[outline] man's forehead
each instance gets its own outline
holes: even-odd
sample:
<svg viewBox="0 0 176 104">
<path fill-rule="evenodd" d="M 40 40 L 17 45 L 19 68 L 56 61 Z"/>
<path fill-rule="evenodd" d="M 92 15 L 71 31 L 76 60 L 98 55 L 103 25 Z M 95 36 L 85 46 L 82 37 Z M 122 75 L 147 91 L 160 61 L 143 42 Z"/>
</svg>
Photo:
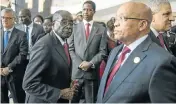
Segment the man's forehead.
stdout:
<svg viewBox="0 0 176 104">
<path fill-rule="evenodd" d="M 170 4 L 163 4 L 161 5 L 160 6 L 160 11 L 167 12 L 172 12 L 172 10 Z"/>
<path fill-rule="evenodd" d="M 54 16 L 54 20 L 72 20 L 72 16 L 68 15 L 63 15 L 57 14 Z"/>
<path fill-rule="evenodd" d="M 28 16 L 27 12 L 23 11 L 22 11 L 18 13 L 20 14 L 18 15 L 27 16 Z"/>
</svg>

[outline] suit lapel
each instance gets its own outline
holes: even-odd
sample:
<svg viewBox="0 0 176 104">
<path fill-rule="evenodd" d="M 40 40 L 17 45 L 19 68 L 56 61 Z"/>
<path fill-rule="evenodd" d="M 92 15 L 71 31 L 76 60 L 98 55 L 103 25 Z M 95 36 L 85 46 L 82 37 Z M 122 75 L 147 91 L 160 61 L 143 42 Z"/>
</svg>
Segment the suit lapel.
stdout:
<svg viewBox="0 0 176 104">
<path fill-rule="evenodd" d="M 8 49 L 8 48 L 12 47 L 11 46 L 14 42 L 16 38 L 17 34 L 16 28 L 14 26 L 14 29 L 13 29 L 9 40 L 6 48 L 5 49 L 3 54 L 5 54 L 5 53 Z"/>
<path fill-rule="evenodd" d="M 163 38 L 165 46 L 170 53 L 172 53 L 172 52 L 169 47 L 169 42 L 168 44 L 169 41 L 167 39 L 167 34 L 165 33 L 163 33 Z"/>
<path fill-rule="evenodd" d="M 157 38 L 152 31 L 151 29 L 149 34 L 148 34 L 152 41 L 159 45 L 160 47 L 161 45 L 159 39 L 157 39 Z"/>
<path fill-rule="evenodd" d="M 3 40 L 4 36 L 3 38 L 4 34 L 3 29 L 1 29 L 1 33 L 0 37 L 1 41 L 1 56 L 3 53 L 3 49 L 4 45 Z"/>
<path fill-rule="evenodd" d="M 35 23 L 33 23 L 33 26 L 31 34 L 31 38 L 35 35 L 36 27 Z"/>
<path fill-rule="evenodd" d="M 89 36 L 87 42 L 87 47 L 88 47 L 94 37 L 98 30 L 98 27 L 96 23 L 94 21 L 92 27 L 92 28 Z"/>
<path fill-rule="evenodd" d="M 64 50 L 64 48 L 59 40 L 58 38 L 57 40 L 57 38 L 53 32 L 50 33 L 53 38 L 54 46 L 56 50 L 60 55 L 63 59 L 67 67 L 68 66 L 69 68 L 68 61 L 68 60 Z"/>
<path fill-rule="evenodd" d="M 80 26 L 78 27 L 80 27 L 78 31 L 79 32 L 81 33 L 81 37 L 83 40 L 85 48 L 87 46 L 87 42 L 86 38 L 85 29 L 84 23 L 83 22 L 79 24 Z"/>
<path fill-rule="evenodd" d="M 116 58 L 121 51 L 123 47 L 123 45 L 120 46 L 115 48 L 114 51 L 113 50 L 109 58 L 106 66 L 105 71 L 102 77 L 103 77 L 101 80 L 101 86 L 99 87 L 102 87 L 98 89 L 102 90 L 99 92 L 101 92 L 100 96 L 101 94 L 101 99 L 103 99 L 104 91 L 104 90 L 106 86 L 106 82 L 110 71 L 113 65 L 113 61 L 117 59 Z"/>
<path fill-rule="evenodd" d="M 146 51 L 151 43 L 151 39 L 149 37 L 145 40 L 138 46 L 136 48 L 130 55 L 128 58 L 118 71 L 114 77 L 114 78 L 111 83 L 111 84 L 108 89 L 106 93 L 105 94 L 103 101 L 104 102 L 106 102 L 110 97 L 123 82 L 133 71 L 143 60 L 146 56 L 147 55 L 143 52 Z M 136 58 L 140 59 L 139 62 L 135 62 L 134 60 L 138 59 Z"/>
</svg>

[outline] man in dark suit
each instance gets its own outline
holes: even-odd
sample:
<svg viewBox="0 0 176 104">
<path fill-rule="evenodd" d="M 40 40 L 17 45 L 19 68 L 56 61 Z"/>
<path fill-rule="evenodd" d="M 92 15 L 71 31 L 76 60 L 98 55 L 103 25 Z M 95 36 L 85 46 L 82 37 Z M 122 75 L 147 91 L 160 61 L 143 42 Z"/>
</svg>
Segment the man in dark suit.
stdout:
<svg viewBox="0 0 176 104">
<path fill-rule="evenodd" d="M 20 25 L 19 23 L 16 27 L 21 30 L 26 32 L 27 33 L 28 45 L 28 54 L 27 59 L 29 60 L 31 49 L 33 45 L 38 41 L 36 40 L 40 40 L 38 39 L 44 36 L 43 32 L 44 34 L 44 30 L 42 26 L 32 22 L 31 17 L 31 13 L 29 9 L 22 9 L 19 13 L 19 19 Z M 27 61 L 26 64 L 28 63 Z"/>
<path fill-rule="evenodd" d="M 71 35 L 73 27 L 73 21 L 71 15 L 68 11 L 60 10 L 53 14 L 53 30 L 49 33 L 43 37 L 33 46 L 31 55 L 29 63 L 26 70 L 23 82 L 23 88 L 26 92 L 26 103 L 68 103 L 68 100 L 71 100 L 73 95 L 74 89 L 72 88 L 68 88 L 70 87 L 71 79 L 71 69 L 70 71 L 71 64 L 69 55 L 68 46 L 66 42 L 66 38 L 67 38 Z"/>
<path fill-rule="evenodd" d="M 147 34 L 149 33 L 150 29 L 150 24 L 152 20 L 152 13 L 149 7 L 144 4 L 137 2 L 127 2 L 120 7 L 117 12 L 114 33 L 115 39 L 120 40 L 123 44 L 118 47 L 114 48 L 110 54 L 105 71 L 102 78 L 99 89 L 97 98 L 97 103 L 154 103 L 167 102 L 171 103 L 176 101 L 176 95 L 175 97 L 176 89 L 176 80 L 175 82 L 176 75 L 175 70 L 176 72 L 176 58 L 168 52 L 153 42 Z"/>
<path fill-rule="evenodd" d="M 92 20 L 94 15 L 96 6 L 94 2 L 92 1 L 85 1 L 83 5 L 83 11 L 82 9 L 83 15 L 83 22 L 78 23 L 74 26 L 73 33 L 69 40 L 69 49 L 73 64 L 72 69 L 72 78 L 74 82 L 78 84 L 78 92 L 74 97 L 72 102 L 77 103 L 79 102 L 81 93 L 82 91 L 82 87 L 84 88 L 85 92 L 85 99 L 86 103 L 93 103 L 95 102 L 98 88 L 98 83 L 99 75 L 98 70 L 100 63 L 103 59 L 106 54 L 107 48 L 107 32 L 105 28 L 98 23 L 97 23 Z"/>
<path fill-rule="evenodd" d="M 168 51 L 172 54 L 176 56 L 176 35 L 175 35 L 170 32 L 165 32 L 171 29 L 171 22 L 174 21 L 174 16 L 173 18 L 171 6 L 169 2 L 170 1 L 164 0 L 150 0 L 149 5 L 152 11 L 153 15 L 153 19 L 151 25 L 151 30 L 149 34 L 150 38 L 151 36 L 152 41 L 153 41 Z"/>
<path fill-rule="evenodd" d="M 171 32 L 175 33 L 176 35 L 176 25 L 175 25 L 171 27 Z"/>
<path fill-rule="evenodd" d="M 26 60 L 27 52 L 28 51 L 27 38 L 25 32 L 19 30 L 14 27 L 15 18 L 15 14 L 12 9 L 8 8 L 6 8 L 1 11 L 1 20 L 3 27 L 2 29 L 1 27 L 1 33 L 0 37 L 1 41 L 1 60 L 0 65 L 1 83 L 1 103 L 8 103 L 9 101 L 8 94 L 8 90 L 11 92 L 14 104 L 15 103 L 24 103 L 25 99 L 25 93 L 22 88 L 22 80 L 24 75 L 25 69 L 24 60 Z"/>
</svg>

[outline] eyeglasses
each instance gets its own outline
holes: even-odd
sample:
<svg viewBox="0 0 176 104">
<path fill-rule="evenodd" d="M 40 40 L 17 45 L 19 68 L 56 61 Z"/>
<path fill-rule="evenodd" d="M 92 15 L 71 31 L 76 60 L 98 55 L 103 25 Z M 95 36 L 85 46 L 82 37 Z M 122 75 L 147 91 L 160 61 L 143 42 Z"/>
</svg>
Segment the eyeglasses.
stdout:
<svg viewBox="0 0 176 104">
<path fill-rule="evenodd" d="M 2 19 L 5 19 L 10 20 L 14 18 L 15 17 L 7 17 L 1 16 Z"/>
<path fill-rule="evenodd" d="M 138 20 L 146 20 L 148 22 L 150 21 L 146 19 L 137 18 L 127 17 L 121 16 L 117 16 L 116 18 L 116 22 L 117 21 L 121 23 L 122 23 L 129 19 Z"/>
<path fill-rule="evenodd" d="M 71 20 L 64 20 L 58 21 L 60 20 L 54 20 L 61 23 L 61 25 L 73 25 L 73 21 Z"/>
</svg>

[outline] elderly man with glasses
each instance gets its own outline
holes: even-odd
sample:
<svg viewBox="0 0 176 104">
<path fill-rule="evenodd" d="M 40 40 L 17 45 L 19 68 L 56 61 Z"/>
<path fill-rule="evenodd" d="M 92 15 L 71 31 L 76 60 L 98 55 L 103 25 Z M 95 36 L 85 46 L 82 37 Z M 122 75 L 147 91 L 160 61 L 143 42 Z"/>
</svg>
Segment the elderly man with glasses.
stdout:
<svg viewBox="0 0 176 104">
<path fill-rule="evenodd" d="M 24 61 L 26 60 L 28 48 L 26 33 L 17 29 L 14 27 L 15 21 L 15 14 L 13 10 L 9 8 L 6 8 L 1 11 L 1 18 L 2 26 L 0 38 L 1 40 L 1 57 L 0 66 L 1 84 L 1 103 L 9 103 L 8 93 L 8 89 L 11 92 L 14 104 L 15 103 L 24 103 L 25 99 L 25 93 L 22 88 L 22 82 L 25 70 L 25 66 Z"/>
</svg>

